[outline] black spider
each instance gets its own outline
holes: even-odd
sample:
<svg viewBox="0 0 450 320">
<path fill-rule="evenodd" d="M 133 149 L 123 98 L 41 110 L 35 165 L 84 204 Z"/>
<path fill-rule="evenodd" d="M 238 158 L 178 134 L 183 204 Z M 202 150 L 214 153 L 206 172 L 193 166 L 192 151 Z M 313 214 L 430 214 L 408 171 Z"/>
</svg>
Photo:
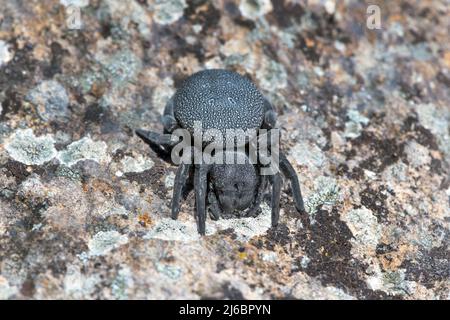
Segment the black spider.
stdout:
<svg viewBox="0 0 450 320">
<path fill-rule="evenodd" d="M 164 134 L 141 130 L 136 130 L 137 134 L 156 151 L 163 152 L 167 156 L 178 141 L 174 141 L 171 135 L 177 127 L 186 129 L 192 134 L 194 130 L 194 121 L 201 121 L 204 130 L 214 128 L 223 133 L 228 129 L 270 129 L 275 127 L 276 114 L 271 104 L 265 99 L 252 82 L 237 73 L 225 70 L 213 69 L 198 72 L 188 77 L 166 105 L 162 119 Z M 178 218 L 183 188 L 187 183 L 193 169 L 197 220 L 199 233 L 205 235 L 206 210 L 209 208 L 211 218 L 215 220 L 232 216 L 253 216 L 257 214 L 268 182 L 272 185 L 271 207 L 272 211 L 272 226 L 278 225 L 281 186 L 282 182 L 280 172 L 268 176 L 260 175 L 261 163 L 254 164 L 249 161 L 249 153 L 243 154 L 246 160 L 244 164 L 203 164 L 181 163 L 176 173 L 171 210 L 173 220 Z M 287 158 L 280 151 L 279 156 L 279 169 L 290 180 L 295 205 L 298 211 L 305 212 L 302 196 L 297 175 Z M 232 156 L 242 155 L 241 151 L 224 151 Z"/>
</svg>

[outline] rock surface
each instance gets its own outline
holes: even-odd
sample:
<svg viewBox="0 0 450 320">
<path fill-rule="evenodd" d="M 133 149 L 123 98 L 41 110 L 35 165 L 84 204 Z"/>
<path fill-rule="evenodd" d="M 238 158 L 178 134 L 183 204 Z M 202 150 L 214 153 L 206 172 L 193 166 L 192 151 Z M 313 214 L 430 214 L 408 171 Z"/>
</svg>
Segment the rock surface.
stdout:
<svg viewBox="0 0 450 320">
<path fill-rule="evenodd" d="M 366 27 L 368 2 L 360 1 L 226 0 L 110 1 L 41 1 L 27 2 L 0 0 L 0 299 L 84 298 L 117 299 L 241 298 L 354 299 L 449 299 L 450 139 L 450 74 L 449 7 L 447 1 L 369 1 L 381 8 L 381 30 Z M 277 228 L 270 228 L 270 211 L 265 203 L 258 218 L 207 221 L 207 235 L 200 239 L 195 228 L 193 194 L 188 195 L 178 221 L 170 220 L 169 212 L 175 167 L 163 161 L 132 133 L 135 128 L 162 130 L 159 118 L 167 100 L 185 77 L 198 70 L 221 67 L 234 70 L 251 78 L 276 107 L 282 132 L 282 147 L 298 171 L 309 215 L 298 216 L 287 188 L 282 198 L 281 223 Z M 81 23 L 72 23 L 78 12 Z"/>
</svg>

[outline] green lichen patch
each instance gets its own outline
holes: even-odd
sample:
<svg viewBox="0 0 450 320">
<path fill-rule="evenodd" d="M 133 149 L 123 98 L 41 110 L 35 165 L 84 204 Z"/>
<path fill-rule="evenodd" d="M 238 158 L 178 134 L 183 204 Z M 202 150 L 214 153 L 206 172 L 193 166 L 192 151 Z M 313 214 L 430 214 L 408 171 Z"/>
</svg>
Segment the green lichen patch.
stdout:
<svg viewBox="0 0 450 320">
<path fill-rule="evenodd" d="M 242 15 L 247 18 L 250 19 L 256 19 L 260 18 L 271 11 L 272 9 L 272 5 L 270 0 L 242 0 L 244 1 L 240 1 L 239 9 Z"/>
<path fill-rule="evenodd" d="M 163 25 L 167 25 L 173 23 L 183 16 L 183 12 L 187 5 L 185 0 L 156 0 L 154 4 L 149 5 L 150 9 L 154 11 L 154 18 L 157 23 Z"/>
<path fill-rule="evenodd" d="M 318 209 L 325 205 L 334 205 L 339 199 L 340 195 L 340 191 L 339 187 L 334 179 L 329 177 L 319 177 L 315 182 L 315 189 L 310 196 L 306 199 L 305 204 L 305 208 L 310 216 L 312 223 L 316 222 L 314 218 Z"/>
<path fill-rule="evenodd" d="M 87 160 L 91 160 L 95 161 L 99 163 L 104 163 L 109 162 L 110 158 L 107 152 L 107 146 L 105 142 L 101 141 L 94 141 L 89 137 L 85 137 L 80 140 L 74 142 L 67 146 L 67 148 L 59 152 L 58 157 L 59 161 L 63 164 L 67 166 L 71 166 L 75 164 L 80 161 Z"/>
<path fill-rule="evenodd" d="M 53 159 L 58 154 L 54 146 L 55 140 L 49 135 L 47 135 L 36 137 L 31 129 L 16 130 L 15 132 L 6 143 L 6 149 L 12 159 L 27 165 L 41 165 Z"/>
<path fill-rule="evenodd" d="M 347 138 L 355 138 L 359 136 L 362 131 L 364 125 L 366 125 L 369 123 L 369 119 L 366 117 L 362 115 L 356 110 L 348 110 L 347 114 L 349 121 L 345 123 L 345 129 L 344 136 Z"/>
<path fill-rule="evenodd" d="M 94 256 L 104 255 L 108 253 L 114 249 L 120 247 L 128 242 L 128 237 L 125 235 L 123 235 L 116 231 L 101 231 L 96 234 L 90 240 L 88 244 L 89 250 L 89 255 Z"/>
</svg>

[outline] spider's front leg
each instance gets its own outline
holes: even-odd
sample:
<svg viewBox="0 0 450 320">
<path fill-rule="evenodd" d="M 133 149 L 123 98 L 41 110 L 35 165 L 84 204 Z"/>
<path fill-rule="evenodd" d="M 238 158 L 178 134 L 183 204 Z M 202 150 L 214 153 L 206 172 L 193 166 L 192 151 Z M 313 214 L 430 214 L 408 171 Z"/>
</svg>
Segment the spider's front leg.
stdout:
<svg viewBox="0 0 450 320">
<path fill-rule="evenodd" d="M 167 103 L 165 107 L 163 115 L 161 120 L 163 124 L 164 129 L 164 133 L 171 133 L 176 129 L 179 127 L 178 123 L 175 118 L 174 111 L 174 107 L 173 96 Z"/>
<path fill-rule="evenodd" d="M 171 209 L 171 216 L 175 221 L 178 217 L 182 199 L 182 191 L 188 180 L 190 168 L 193 166 L 190 164 L 181 163 L 178 168 L 174 181 L 174 185 L 172 202 Z"/>
<path fill-rule="evenodd" d="M 264 109 L 265 113 L 264 120 L 262 127 L 262 128 L 266 129 L 270 129 L 275 128 L 276 123 L 277 119 L 277 115 L 271 103 L 266 99 L 264 99 Z"/>
<path fill-rule="evenodd" d="M 160 148 L 165 151 L 169 151 L 171 147 L 172 147 L 178 142 L 173 140 L 171 134 L 161 134 L 156 132 L 143 130 L 138 128 L 135 132 L 142 140 L 151 146 L 155 146 Z"/>
<path fill-rule="evenodd" d="M 172 147 L 177 143 L 176 139 L 172 139 L 172 132 L 179 127 L 179 126 L 174 116 L 173 107 L 173 98 L 171 98 L 166 105 L 161 120 L 163 124 L 164 132 L 165 133 L 161 134 L 156 132 L 139 129 L 135 131 L 137 135 L 153 149 L 156 153 L 162 153 L 165 157 L 169 153 Z"/>
<path fill-rule="evenodd" d="M 198 231 L 201 235 L 205 235 L 206 229 L 206 204 L 207 186 L 207 182 L 208 172 L 211 166 L 204 164 L 195 165 L 194 182 L 195 193 L 196 209 L 196 215 L 198 226 Z"/>
</svg>

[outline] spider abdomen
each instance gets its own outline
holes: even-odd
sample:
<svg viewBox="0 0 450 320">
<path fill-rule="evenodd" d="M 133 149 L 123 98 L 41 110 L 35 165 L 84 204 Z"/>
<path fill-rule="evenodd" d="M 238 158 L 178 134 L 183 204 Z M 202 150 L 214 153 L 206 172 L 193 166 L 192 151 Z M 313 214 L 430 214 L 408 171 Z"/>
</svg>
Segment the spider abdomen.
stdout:
<svg viewBox="0 0 450 320">
<path fill-rule="evenodd" d="M 250 80 L 232 71 L 215 69 L 211 69 L 198 72 L 186 79 L 183 84 L 177 91 L 174 97 L 174 114 L 176 119 L 182 127 L 189 130 L 193 130 L 195 121 L 201 122 L 203 130 L 214 128 L 224 132 L 228 129 L 243 129 L 243 130 L 260 128 L 264 118 L 264 97 Z"/>
</svg>

